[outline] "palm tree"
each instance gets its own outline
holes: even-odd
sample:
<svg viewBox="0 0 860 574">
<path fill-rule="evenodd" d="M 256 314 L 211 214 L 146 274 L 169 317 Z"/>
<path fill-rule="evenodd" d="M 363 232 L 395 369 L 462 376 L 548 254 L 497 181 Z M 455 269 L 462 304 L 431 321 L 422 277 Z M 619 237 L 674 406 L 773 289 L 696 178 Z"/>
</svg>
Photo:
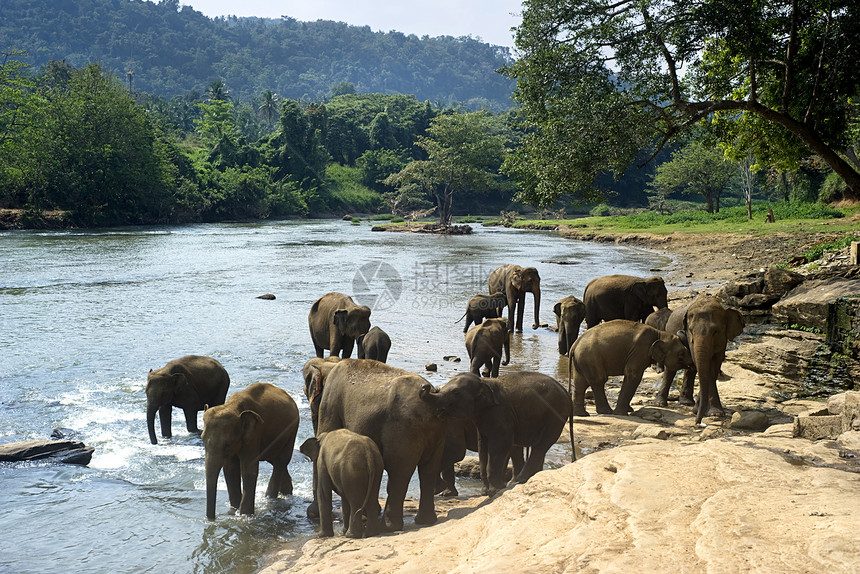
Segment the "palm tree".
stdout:
<svg viewBox="0 0 860 574">
<path fill-rule="evenodd" d="M 226 87 L 223 81 L 219 80 L 215 80 L 209 84 L 206 92 L 210 100 L 215 101 L 221 101 L 227 99 L 227 92 Z"/>
<path fill-rule="evenodd" d="M 258 108 L 257 112 L 266 119 L 268 127 L 271 129 L 278 114 L 279 109 L 278 102 L 280 98 L 270 90 L 263 93 L 263 101 Z"/>
</svg>

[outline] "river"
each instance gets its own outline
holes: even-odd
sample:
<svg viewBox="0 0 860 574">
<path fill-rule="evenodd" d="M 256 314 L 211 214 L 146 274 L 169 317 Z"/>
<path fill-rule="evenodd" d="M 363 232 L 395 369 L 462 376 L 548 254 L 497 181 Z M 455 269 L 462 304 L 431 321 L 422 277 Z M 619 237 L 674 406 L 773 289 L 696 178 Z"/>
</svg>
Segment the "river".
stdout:
<svg viewBox="0 0 860 574">
<path fill-rule="evenodd" d="M 28 231 L 0 232 L 0 443 L 48 438 L 54 428 L 72 429 L 77 439 L 97 449 L 88 467 L 44 463 L 0 463 L 0 573 L 94 572 L 255 572 L 282 542 L 314 533 L 304 511 L 311 496 L 311 463 L 296 450 L 290 466 L 295 495 L 272 501 L 263 496 L 271 466 L 262 462 L 254 516 L 230 514 L 222 478 L 215 521 L 206 521 L 203 449 L 199 436 L 186 433 L 182 412 L 174 409 L 172 438 L 151 446 L 146 430 L 144 392 L 147 372 L 185 354 L 209 355 L 221 361 L 231 376 L 230 394 L 260 380 L 286 389 L 299 404 L 302 419 L 296 445 L 312 434 L 308 406 L 302 394 L 301 367 L 314 354 L 306 318 L 312 301 L 331 290 L 353 294 L 359 303 L 373 305 L 371 321 L 388 332 L 393 342 L 389 364 L 421 373 L 436 386 L 469 367 L 459 318 L 470 295 L 486 292 L 486 276 L 505 262 L 537 267 L 542 279 L 541 322 L 553 324 L 552 304 L 568 294 L 580 297 L 588 280 L 614 272 L 649 276 L 669 259 L 633 248 L 564 240 L 550 232 L 525 232 L 477 226 L 473 235 L 452 237 L 371 232 L 369 226 L 329 220 L 50 232 Z M 513 338 L 511 369 L 538 370 L 566 381 L 567 366 L 557 353 L 556 334 L 547 328 L 532 330 L 532 300 L 527 295 L 524 333 Z M 426 362 L 437 362 L 438 373 L 422 373 Z M 449 354 L 464 358 L 462 362 L 444 361 Z M 275 301 L 256 298 L 265 293 L 275 294 Z"/>
</svg>

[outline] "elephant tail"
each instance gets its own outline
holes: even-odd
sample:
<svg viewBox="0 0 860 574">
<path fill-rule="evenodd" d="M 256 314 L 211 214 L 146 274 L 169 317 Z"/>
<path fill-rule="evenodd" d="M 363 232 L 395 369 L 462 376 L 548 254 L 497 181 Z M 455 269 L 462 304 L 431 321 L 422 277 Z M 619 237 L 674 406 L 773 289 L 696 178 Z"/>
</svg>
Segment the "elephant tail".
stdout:
<svg viewBox="0 0 860 574">
<path fill-rule="evenodd" d="M 576 458 L 574 438 L 573 423 L 573 397 L 569 395 L 569 402 L 570 409 L 568 418 L 569 430 L 569 436 L 571 447 L 571 462 L 576 462 Z"/>
</svg>

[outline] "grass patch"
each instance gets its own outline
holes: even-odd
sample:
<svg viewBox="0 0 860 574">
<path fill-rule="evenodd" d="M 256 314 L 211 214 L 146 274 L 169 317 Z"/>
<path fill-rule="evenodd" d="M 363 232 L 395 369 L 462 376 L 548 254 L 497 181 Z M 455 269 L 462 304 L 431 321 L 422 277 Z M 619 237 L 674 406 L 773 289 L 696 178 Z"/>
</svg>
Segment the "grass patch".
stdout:
<svg viewBox="0 0 860 574">
<path fill-rule="evenodd" d="M 806 258 L 807 262 L 813 262 L 820 258 L 827 252 L 831 252 L 840 251 L 849 245 L 852 241 L 860 241 L 860 235 L 849 235 L 838 240 L 819 244 L 804 252 L 803 256 Z"/>
<path fill-rule="evenodd" d="M 358 168 L 331 163 L 326 170 L 326 190 L 330 198 L 331 207 L 340 207 L 343 211 L 354 212 L 377 212 L 382 205 L 382 195 L 368 188 L 361 183 L 361 174 Z"/>
</svg>

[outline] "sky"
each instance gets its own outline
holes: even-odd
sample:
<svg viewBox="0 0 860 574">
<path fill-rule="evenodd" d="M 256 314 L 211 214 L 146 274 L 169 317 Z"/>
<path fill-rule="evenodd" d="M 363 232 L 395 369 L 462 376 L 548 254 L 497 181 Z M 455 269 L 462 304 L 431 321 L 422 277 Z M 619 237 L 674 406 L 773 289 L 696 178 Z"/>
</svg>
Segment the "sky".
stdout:
<svg viewBox="0 0 860 574">
<path fill-rule="evenodd" d="M 209 17 L 233 15 L 278 18 L 285 15 L 301 21 L 332 20 L 359 26 L 370 26 L 371 30 L 387 32 L 394 30 L 407 34 L 438 36 L 446 35 L 457 37 L 470 35 L 490 44 L 513 47 L 513 34 L 510 29 L 521 22 L 522 0 L 248 0 L 238 2 L 234 0 L 180 0 L 180 4 L 189 6 Z"/>
</svg>

